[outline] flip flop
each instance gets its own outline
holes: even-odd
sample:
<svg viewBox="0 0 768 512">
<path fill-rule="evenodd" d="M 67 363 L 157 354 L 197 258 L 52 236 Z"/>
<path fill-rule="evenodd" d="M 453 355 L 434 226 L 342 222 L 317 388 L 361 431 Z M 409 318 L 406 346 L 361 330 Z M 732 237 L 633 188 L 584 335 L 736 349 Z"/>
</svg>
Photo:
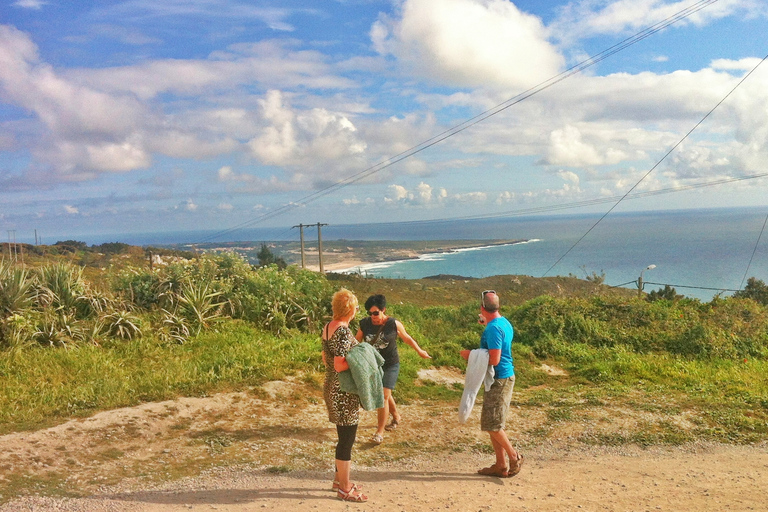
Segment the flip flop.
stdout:
<svg viewBox="0 0 768 512">
<path fill-rule="evenodd" d="M 375 444 L 378 445 L 382 443 L 383 441 L 383 436 L 382 436 L 378 434 L 374 434 L 371 438 L 370 441 Z"/>
</svg>

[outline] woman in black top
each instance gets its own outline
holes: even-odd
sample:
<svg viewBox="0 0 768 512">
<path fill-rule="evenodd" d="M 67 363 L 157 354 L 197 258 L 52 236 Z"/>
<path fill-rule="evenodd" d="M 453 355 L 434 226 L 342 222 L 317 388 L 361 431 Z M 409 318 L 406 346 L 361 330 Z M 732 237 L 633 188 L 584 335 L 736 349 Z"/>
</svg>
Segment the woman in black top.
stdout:
<svg viewBox="0 0 768 512">
<path fill-rule="evenodd" d="M 401 419 L 396 407 L 392 392 L 395 386 L 399 372 L 399 357 L 397 349 L 397 341 L 398 337 L 416 350 L 420 357 L 427 359 L 432 358 L 406 331 L 400 321 L 386 315 L 386 299 L 384 295 L 378 294 L 370 297 L 366 300 L 365 307 L 369 316 L 360 320 L 360 327 L 355 336 L 358 341 L 364 341 L 373 345 L 379 352 L 385 360 L 383 368 L 384 407 L 378 409 L 378 424 L 376 432 L 370 440 L 376 444 L 383 442 L 383 435 L 385 430 L 390 431 L 396 429 Z M 391 413 L 392 421 L 386 424 Z"/>
</svg>

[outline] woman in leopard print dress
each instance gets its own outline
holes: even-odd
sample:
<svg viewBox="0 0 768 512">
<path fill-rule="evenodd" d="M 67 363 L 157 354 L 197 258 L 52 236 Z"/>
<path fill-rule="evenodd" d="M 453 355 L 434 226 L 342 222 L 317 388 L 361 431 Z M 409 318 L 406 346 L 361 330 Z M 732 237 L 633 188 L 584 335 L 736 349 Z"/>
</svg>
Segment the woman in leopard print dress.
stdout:
<svg viewBox="0 0 768 512">
<path fill-rule="evenodd" d="M 332 301 L 333 320 L 324 327 L 322 336 L 323 358 L 326 369 L 326 374 L 323 391 L 324 398 L 329 415 L 329 420 L 336 425 L 338 437 L 335 456 L 335 471 L 333 489 L 337 491 L 337 497 L 345 501 L 364 502 L 368 497 L 361 493 L 360 487 L 350 482 L 351 450 L 355 440 L 359 417 L 360 400 L 357 395 L 341 391 L 338 377 L 338 373 L 349 368 L 345 356 L 358 342 L 349 327 L 349 323 L 355 316 L 358 309 L 358 301 L 352 292 L 343 288 L 334 294 Z"/>
</svg>

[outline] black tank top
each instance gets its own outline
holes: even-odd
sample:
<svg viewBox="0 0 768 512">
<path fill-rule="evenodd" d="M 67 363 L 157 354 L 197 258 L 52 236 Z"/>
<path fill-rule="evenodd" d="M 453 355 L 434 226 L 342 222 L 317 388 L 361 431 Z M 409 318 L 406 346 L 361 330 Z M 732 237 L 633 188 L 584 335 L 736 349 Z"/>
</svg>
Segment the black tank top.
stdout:
<svg viewBox="0 0 768 512">
<path fill-rule="evenodd" d="M 360 328 L 363 334 L 363 341 L 372 344 L 379 352 L 385 360 L 384 366 L 387 367 L 399 363 L 399 357 L 397 347 L 397 327 L 395 318 L 389 316 L 385 323 L 380 335 L 377 340 L 377 334 L 381 326 L 374 326 L 369 316 L 360 320 Z"/>
</svg>

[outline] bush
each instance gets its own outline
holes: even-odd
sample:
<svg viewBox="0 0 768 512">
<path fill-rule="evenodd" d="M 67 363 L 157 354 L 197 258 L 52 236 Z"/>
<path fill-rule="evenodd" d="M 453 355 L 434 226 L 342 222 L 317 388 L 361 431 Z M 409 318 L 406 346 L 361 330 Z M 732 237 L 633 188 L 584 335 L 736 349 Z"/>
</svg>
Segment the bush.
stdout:
<svg viewBox="0 0 768 512">
<path fill-rule="evenodd" d="M 734 293 L 734 298 L 746 298 L 751 299 L 765 306 L 768 306 L 768 286 L 761 280 L 752 277 L 748 279 L 747 284 L 743 290 Z"/>
<path fill-rule="evenodd" d="M 768 310 L 752 301 L 742 299 L 714 300 L 706 305 L 691 299 L 684 299 L 673 302 L 663 300 L 650 303 L 641 299 L 603 298 L 579 299 L 558 299 L 551 297 L 540 297 L 513 309 L 509 316 L 515 328 L 515 341 L 531 346 L 538 357 L 564 354 L 564 345 L 583 344 L 595 347 L 626 347 L 638 353 L 665 352 L 689 357 L 704 358 L 720 357 L 731 358 L 768 356 Z"/>
</svg>

